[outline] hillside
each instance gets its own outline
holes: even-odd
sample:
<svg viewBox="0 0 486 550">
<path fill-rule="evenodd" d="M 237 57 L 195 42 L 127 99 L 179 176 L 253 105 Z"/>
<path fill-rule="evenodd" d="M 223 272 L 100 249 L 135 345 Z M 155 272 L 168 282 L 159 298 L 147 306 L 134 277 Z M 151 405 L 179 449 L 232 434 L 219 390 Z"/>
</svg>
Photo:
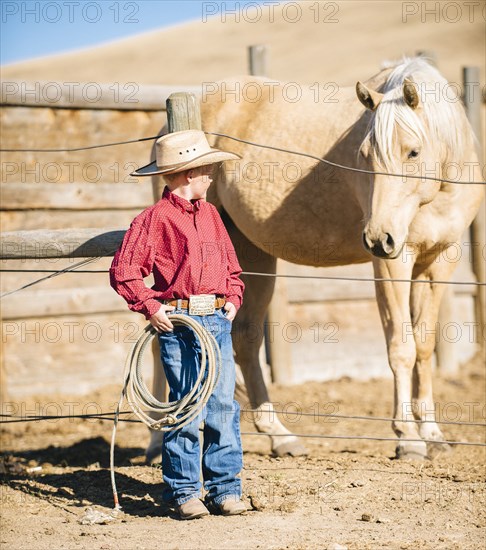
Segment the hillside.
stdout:
<svg viewBox="0 0 486 550">
<path fill-rule="evenodd" d="M 107 82 L 150 84 L 196 84 L 247 72 L 247 45 L 266 44 L 269 50 L 269 76 L 281 80 L 292 80 L 309 83 L 334 81 L 341 85 L 349 85 L 374 73 L 383 60 L 414 54 L 418 51 L 433 51 L 437 57 L 439 67 L 450 80 L 461 81 L 460 67 L 464 65 L 479 65 L 484 74 L 486 41 L 484 14 L 466 2 L 443 3 L 429 2 L 431 11 L 423 11 L 424 2 L 389 1 L 300 2 L 297 9 L 295 2 L 263 7 L 223 18 L 220 13 L 208 19 L 142 34 L 98 47 L 67 54 L 47 57 L 2 67 L 2 80 L 14 79 L 42 81 Z"/>
</svg>

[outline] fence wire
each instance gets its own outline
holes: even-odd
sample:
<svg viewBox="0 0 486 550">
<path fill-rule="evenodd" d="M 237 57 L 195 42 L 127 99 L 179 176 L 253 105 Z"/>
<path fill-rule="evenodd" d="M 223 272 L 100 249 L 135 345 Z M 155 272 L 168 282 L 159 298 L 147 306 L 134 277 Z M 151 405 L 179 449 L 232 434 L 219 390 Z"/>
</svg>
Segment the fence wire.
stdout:
<svg viewBox="0 0 486 550">
<path fill-rule="evenodd" d="M 71 414 L 61 415 L 18 415 L 10 413 L 0 413 L 0 418 L 9 418 L 13 420 L 0 420 L 0 423 L 37 421 L 59 419 L 90 419 L 113 420 L 115 416 L 115 412 L 98 412 L 100 413 L 72 415 Z M 277 415 L 322 418 L 341 420 L 351 420 L 389 422 L 397 420 L 391 417 L 381 417 L 361 415 L 349 415 L 318 413 L 311 412 L 274 410 L 271 414 Z M 468 422 L 444 420 L 428 420 L 406 419 L 400 419 L 400 422 L 414 423 L 418 424 L 423 423 L 435 423 L 445 425 L 473 426 L 486 428 L 486 423 L 478 422 Z M 240 408 L 241 413 L 249 413 L 257 415 L 267 414 L 267 411 L 252 409 Z M 130 411 L 124 411 L 118 414 L 122 415 L 134 414 Z M 150 412 L 146 411 L 147 415 Z"/>
<path fill-rule="evenodd" d="M 242 272 L 241 274 L 247 276 L 256 276 L 295 279 L 326 280 L 362 282 L 385 282 L 402 283 L 433 284 L 460 286 L 486 286 L 486 282 L 480 281 L 451 281 L 420 279 L 406 279 L 363 277 L 351 277 L 299 275 L 280 274 L 252 272 Z M 82 267 L 94 261 L 101 259 L 101 257 L 93 257 L 61 270 L 20 270 L 10 269 L 0 270 L 0 272 L 6 272 L 19 273 L 23 272 L 36 273 L 51 273 L 51 275 L 40 278 L 18 288 L 0 295 L 0 299 L 40 283 L 55 276 L 68 273 L 108 273 L 108 270 L 78 270 L 77 266 Z"/>
<path fill-rule="evenodd" d="M 486 447 L 486 443 L 471 442 L 465 441 L 454 441 L 448 440 L 440 441 L 425 439 L 400 439 L 392 437 L 359 435 L 344 435 L 296 433 L 278 434 L 269 434 L 258 432 L 241 432 L 241 435 L 253 436 L 276 437 L 296 437 L 314 439 L 360 440 L 365 441 L 416 442 L 420 442 L 440 444 L 455 446 L 463 446 Z M 24 422 L 45 420 L 83 418 L 114 421 L 114 413 L 109 412 L 90 415 L 56 415 L 34 416 L 26 418 L 14 418 L 10 420 L 0 420 L 0 423 Z M 388 421 L 393 419 L 387 418 L 340 415 L 331 415 L 307 413 L 308 415 L 321 417 L 341 419 Z M 457 424 L 467 426 L 477 426 L 486 427 L 486 424 L 459 422 L 439 421 L 440 424 Z M 138 419 L 134 419 L 120 418 L 119 422 L 138 423 L 142 422 Z M 248 410 L 242 409 L 242 412 L 261 412 L 252 409 Z M 132 414 L 130 410 L 119 413 L 123 415 Z M 1 414 L 0 417 L 11 417 L 15 415 L 9 415 Z M 418 422 L 415 420 L 403 420 L 406 422 Z M 290 411 L 284 414 L 291 414 Z"/>
<path fill-rule="evenodd" d="M 267 149 L 303 157 L 337 168 L 348 171 L 370 175 L 379 175 L 395 177 L 433 181 L 447 183 L 467 185 L 486 185 L 486 181 L 459 181 L 436 177 L 410 174 L 410 175 L 379 171 L 375 171 L 357 168 L 336 163 L 311 154 L 254 142 L 226 134 L 213 132 L 205 131 L 206 134 L 225 138 L 259 148 Z M 159 134 L 159 135 L 133 139 L 124 141 L 73 148 L 47 149 L 29 149 L 25 148 L 13 149 L 0 148 L 0 152 L 33 152 L 42 153 L 65 152 L 75 152 L 94 149 L 135 143 L 145 141 L 155 140 L 167 134 Z"/>
</svg>

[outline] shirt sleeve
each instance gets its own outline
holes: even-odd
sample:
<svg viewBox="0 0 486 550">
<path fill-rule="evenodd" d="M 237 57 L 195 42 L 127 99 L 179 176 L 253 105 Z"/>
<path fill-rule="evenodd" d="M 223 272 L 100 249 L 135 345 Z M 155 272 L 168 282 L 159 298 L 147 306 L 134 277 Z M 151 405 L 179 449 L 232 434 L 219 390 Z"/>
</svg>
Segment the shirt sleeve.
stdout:
<svg viewBox="0 0 486 550">
<path fill-rule="evenodd" d="M 154 265 L 155 253 L 154 247 L 149 240 L 147 230 L 143 222 L 135 219 L 126 233 L 122 243 L 115 255 L 110 270 L 110 284 L 119 295 L 125 299 L 130 310 L 143 314 L 148 319 L 161 308 L 161 303 L 155 299 L 158 293 L 145 285 L 143 279 L 151 273 Z"/>
</svg>

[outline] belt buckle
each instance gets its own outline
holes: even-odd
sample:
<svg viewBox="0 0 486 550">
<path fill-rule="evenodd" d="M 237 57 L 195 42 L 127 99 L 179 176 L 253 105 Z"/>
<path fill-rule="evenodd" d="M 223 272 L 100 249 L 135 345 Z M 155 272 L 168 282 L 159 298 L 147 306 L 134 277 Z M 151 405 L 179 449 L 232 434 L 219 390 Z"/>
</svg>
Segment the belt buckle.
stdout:
<svg viewBox="0 0 486 550">
<path fill-rule="evenodd" d="M 202 294 L 200 295 L 191 295 L 189 298 L 189 315 L 195 315 L 200 316 L 211 315 L 215 313 L 215 302 L 216 296 L 213 294 Z"/>
</svg>

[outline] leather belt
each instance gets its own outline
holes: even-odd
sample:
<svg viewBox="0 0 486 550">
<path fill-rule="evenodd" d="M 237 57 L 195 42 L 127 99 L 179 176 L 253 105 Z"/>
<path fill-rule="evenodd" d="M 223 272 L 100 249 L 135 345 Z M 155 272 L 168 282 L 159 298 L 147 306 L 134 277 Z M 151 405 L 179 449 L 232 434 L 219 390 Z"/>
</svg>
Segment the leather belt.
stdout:
<svg viewBox="0 0 486 550">
<path fill-rule="evenodd" d="M 189 299 L 183 299 L 179 300 L 177 299 L 170 300 L 162 300 L 163 304 L 181 308 L 182 309 L 189 309 Z M 219 309 L 225 306 L 226 300 L 224 297 L 216 297 L 215 302 L 215 309 Z"/>
</svg>

